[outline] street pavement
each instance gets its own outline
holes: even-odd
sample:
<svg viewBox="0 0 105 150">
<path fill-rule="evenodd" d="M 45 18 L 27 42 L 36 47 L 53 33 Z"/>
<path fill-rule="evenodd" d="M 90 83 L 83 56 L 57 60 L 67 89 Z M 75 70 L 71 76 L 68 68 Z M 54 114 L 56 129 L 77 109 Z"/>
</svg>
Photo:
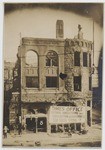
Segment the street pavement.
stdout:
<svg viewBox="0 0 105 150">
<path fill-rule="evenodd" d="M 19 133 L 8 133 L 8 137 L 4 139 L 4 137 L 2 142 L 3 144 L 3 146 L 8 147 L 6 146 L 11 147 L 30 147 L 50 148 L 57 147 L 101 147 L 101 142 L 102 134 L 101 125 L 98 125 L 96 124 L 89 128 L 87 134 L 84 134 L 80 135 L 75 133 L 71 135 L 73 136 L 68 136 L 68 134 L 62 133 L 57 133 L 49 134 L 42 132 L 35 133 L 31 132 L 24 132 L 20 135 L 17 134 Z"/>
</svg>

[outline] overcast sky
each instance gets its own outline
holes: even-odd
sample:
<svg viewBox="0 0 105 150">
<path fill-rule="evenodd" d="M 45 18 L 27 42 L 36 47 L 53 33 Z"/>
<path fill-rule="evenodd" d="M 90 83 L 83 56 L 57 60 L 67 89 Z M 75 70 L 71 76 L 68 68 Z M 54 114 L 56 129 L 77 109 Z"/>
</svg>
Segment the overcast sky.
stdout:
<svg viewBox="0 0 105 150">
<path fill-rule="evenodd" d="M 4 59 L 7 61 L 16 61 L 16 56 L 18 49 L 18 48 L 20 41 L 20 31 L 22 37 L 26 37 L 45 38 L 56 38 L 56 21 L 59 20 L 63 20 L 64 22 L 64 38 L 73 38 L 77 35 L 78 31 L 78 24 L 81 24 L 83 30 L 84 39 L 91 41 L 93 40 L 93 21 L 89 18 L 94 18 L 95 22 L 94 28 L 95 30 L 94 34 L 95 40 L 95 61 L 96 67 L 98 64 L 98 60 L 99 52 L 102 46 L 103 42 L 102 18 L 102 9 L 97 16 L 99 18 L 98 20 L 94 17 L 97 11 L 91 7 L 91 9 L 87 5 L 87 10 L 85 5 L 85 7 L 84 7 L 87 14 L 82 13 L 79 7 L 75 6 L 75 8 L 73 12 L 73 7 L 68 8 L 61 9 L 52 7 L 49 8 L 48 6 L 44 7 L 39 6 L 37 7 L 27 7 L 23 5 L 23 7 L 19 7 L 19 6 L 15 4 L 15 7 L 11 7 L 11 5 L 10 4 L 8 8 L 6 5 L 4 20 L 4 48 L 3 46 L 4 54 Z M 91 15 L 95 14 L 94 15 L 94 16 Z M 90 12 L 92 11 L 93 13 Z M 63 4 L 62 7 L 63 8 Z"/>
</svg>

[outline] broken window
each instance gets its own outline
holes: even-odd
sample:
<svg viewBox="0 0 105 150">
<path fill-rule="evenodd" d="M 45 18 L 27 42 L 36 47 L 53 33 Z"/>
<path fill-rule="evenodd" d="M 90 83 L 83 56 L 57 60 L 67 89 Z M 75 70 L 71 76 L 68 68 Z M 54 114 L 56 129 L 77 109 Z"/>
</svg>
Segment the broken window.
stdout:
<svg viewBox="0 0 105 150">
<path fill-rule="evenodd" d="M 47 53 L 46 58 L 46 66 L 58 66 L 58 56 L 56 52 L 52 51 L 51 51 Z"/>
<path fill-rule="evenodd" d="M 26 78 L 26 87 L 30 88 L 34 87 L 32 88 L 38 88 L 38 77 L 33 77 L 35 76 L 29 77 L 31 76 L 27 77 Z"/>
<path fill-rule="evenodd" d="M 81 76 L 74 76 L 74 91 L 81 91 Z"/>
<path fill-rule="evenodd" d="M 76 66 L 80 66 L 80 52 L 76 52 L 78 51 L 74 52 L 74 65 Z"/>
<path fill-rule="evenodd" d="M 31 88 L 38 88 L 39 84 L 38 73 L 38 57 L 37 53 L 31 50 L 27 52 L 26 55 L 26 87 Z"/>
<path fill-rule="evenodd" d="M 26 65 L 29 66 L 37 67 L 38 65 L 38 58 L 37 53 L 31 50 L 27 52 L 26 55 Z"/>
</svg>

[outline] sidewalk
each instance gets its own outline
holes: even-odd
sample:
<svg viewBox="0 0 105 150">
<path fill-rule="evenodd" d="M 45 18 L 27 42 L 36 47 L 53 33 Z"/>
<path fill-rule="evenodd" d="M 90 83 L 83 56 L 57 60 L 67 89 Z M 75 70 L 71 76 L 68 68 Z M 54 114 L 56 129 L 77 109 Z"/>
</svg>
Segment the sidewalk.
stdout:
<svg viewBox="0 0 105 150">
<path fill-rule="evenodd" d="M 101 144 L 101 127 L 99 125 L 95 125 L 90 128 L 89 129 L 87 134 L 81 135 L 77 134 L 73 134 L 71 137 L 67 134 L 61 133 L 54 133 L 49 135 L 46 133 L 41 132 L 37 133 L 24 133 L 21 135 L 14 135 L 13 133 L 9 134 L 7 139 L 3 139 L 3 146 L 10 146 L 33 147 L 63 147 L 74 147 L 81 146 L 88 147 L 88 145 L 94 147 L 99 147 Z"/>
</svg>

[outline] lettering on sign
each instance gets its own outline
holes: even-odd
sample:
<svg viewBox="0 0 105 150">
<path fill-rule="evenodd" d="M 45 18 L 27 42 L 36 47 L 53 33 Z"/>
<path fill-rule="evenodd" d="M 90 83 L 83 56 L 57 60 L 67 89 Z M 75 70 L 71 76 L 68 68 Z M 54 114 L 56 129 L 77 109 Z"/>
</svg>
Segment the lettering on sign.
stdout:
<svg viewBox="0 0 105 150">
<path fill-rule="evenodd" d="M 53 124 L 66 123 L 85 123 L 85 109 L 84 107 L 68 106 L 51 106 L 50 108 L 49 119 L 49 123 Z"/>
</svg>

